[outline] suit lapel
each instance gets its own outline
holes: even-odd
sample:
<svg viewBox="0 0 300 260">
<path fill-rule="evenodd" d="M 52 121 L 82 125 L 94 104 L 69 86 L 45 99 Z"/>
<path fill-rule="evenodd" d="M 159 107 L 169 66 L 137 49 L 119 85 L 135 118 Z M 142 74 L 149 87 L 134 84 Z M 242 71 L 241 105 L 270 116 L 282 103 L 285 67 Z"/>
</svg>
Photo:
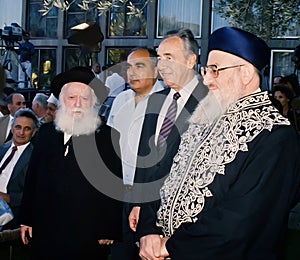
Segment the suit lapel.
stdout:
<svg viewBox="0 0 300 260">
<path fill-rule="evenodd" d="M 150 153 L 151 149 L 155 146 L 154 142 L 154 138 L 156 130 L 156 127 L 161 108 L 167 96 L 170 91 L 170 88 L 167 88 L 163 90 L 158 92 L 153 93 L 149 98 L 144 121 L 142 129 L 140 141 L 139 145 L 139 149 L 138 153 L 140 156 L 144 156 Z M 149 144 L 150 141 L 150 146 Z"/>
<path fill-rule="evenodd" d="M 11 144 L 7 144 L 9 143 L 2 145 L 0 148 L 0 162 L 2 160 L 5 154 L 8 150 Z"/>
<path fill-rule="evenodd" d="M 25 166 L 26 167 L 29 163 L 30 157 L 33 149 L 33 145 L 30 143 L 23 152 L 17 162 L 14 168 L 11 176 L 10 179 L 14 179 L 18 174 L 19 173 L 23 171 Z"/>
<path fill-rule="evenodd" d="M 0 144 L 3 144 L 5 142 L 6 136 L 7 127 L 9 123 L 10 120 L 10 116 L 8 115 L 4 116 L 0 119 Z"/>
</svg>

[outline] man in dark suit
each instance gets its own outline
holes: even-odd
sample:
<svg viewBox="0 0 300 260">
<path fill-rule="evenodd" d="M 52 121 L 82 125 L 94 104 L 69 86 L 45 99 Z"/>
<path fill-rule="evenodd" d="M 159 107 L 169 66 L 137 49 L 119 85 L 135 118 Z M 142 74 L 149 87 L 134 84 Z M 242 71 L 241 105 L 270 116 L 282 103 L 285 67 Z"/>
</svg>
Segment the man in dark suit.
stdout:
<svg viewBox="0 0 300 260">
<path fill-rule="evenodd" d="M 20 224 L 19 219 L 19 213 L 23 192 L 26 173 L 29 163 L 33 147 L 30 141 L 37 131 L 38 125 L 38 120 L 34 112 L 29 109 L 23 108 L 16 112 L 13 120 L 11 129 L 12 133 L 12 141 L 1 146 L 0 147 L 0 197 L 6 201 L 11 208 L 14 216 L 13 220 L 8 223 L 4 226 L 4 229 L 12 229 L 19 228 Z M 10 161 L 6 164 L 5 161 L 9 156 L 14 146 L 18 148 Z M 6 167 L 3 168 L 5 163 Z"/>
<path fill-rule="evenodd" d="M 89 68 L 77 67 L 61 74 L 52 92 L 59 100 L 59 105 L 54 122 L 44 123 L 40 128 L 35 141 L 34 148 L 26 178 L 21 211 L 21 236 L 24 244 L 31 243 L 33 259 L 55 259 L 60 260 L 67 259 L 80 260 L 107 259 L 112 244 L 121 239 L 122 227 L 122 202 L 117 200 L 122 198 L 121 162 L 118 156 L 118 133 L 112 131 L 108 126 L 102 125 L 98 116 L 98 99 L 104 98 L 95 96 L 100 86 L 95 86 L 93 81 L 95 77 Z M 100 82 L 97 78 L 96 82 Z"/>
<path fill-rule="evenodd" d="M 205 97 L 208 91 L 207 87 L 202 84 L 195 70 L 198 56 L 199 47 L 190 30 L 180 30 L 180 31 L 167 35 L 165 39 L 161 42 L 158 48 L 158 68 L 165 85 L 170 87 L 159 92 L 152 94 L 149 98 L 139 146 L 137 165 L 135 177 L 135 183 L 132 188 L 130 201 L 134 206 L 129 216 L 129 223 L 132 230 L 136 231 L 138 225 L 138 236 L 140 236 L 155 226 L 156 212 L 159 206 L 159 191 L 164 179 L 169 172 L 174 156 L 178 149 L 181 134 L 188 128 L 188 120 L 201 99 Z M 173 98 L 179 94 L 177 102 L 177 111 L 175 114 L 175 122 L 169 130 L 168 136 L 164 134 L 165 125 L 164 120 L 168 117 Z"/>
</svg>

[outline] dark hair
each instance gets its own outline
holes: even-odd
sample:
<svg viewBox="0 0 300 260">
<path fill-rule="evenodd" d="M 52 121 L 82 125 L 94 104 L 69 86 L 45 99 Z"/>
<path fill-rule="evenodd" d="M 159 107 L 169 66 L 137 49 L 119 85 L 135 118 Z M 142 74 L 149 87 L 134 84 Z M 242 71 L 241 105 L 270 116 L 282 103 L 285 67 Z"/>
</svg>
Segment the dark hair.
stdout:
<svg viewBox="0 0 300 260">
<path fill-rule="evenodd" d="M 185 49 L 187 52 L 188 56 L 192 54 L 195 54 L 198 58 L 199 52 L 199 46 L 193 35 L 192 31 L 189 29 L 178 29 L 180 30 L 175 30 L 168 32 L 165 36 L 165 38 L 176 36 L 183 40 Z"/>
<path fill-rule="evenodd" d="M 19 94 L 20 93 L 14 92 L 10 94 L 5 98 L 6 103 L 8 104 L 12 104 L 13 102 L 13 97 L 15 94 Z"/>
<path fill-rule="evenodd" d="M 282 78 L 281 82 L 286 84 L 290 83 L 293 91 L 294 91 L 295 95 L 298 96 L 300 95 L 300 88 L 297 75 L 295 74 L 292 74 L 288 75 Z"/>
<path fill-rule="evenodd" d="M 14 116 L 12 123 L 13 126 L 15 122 L 15 120 L 19 117 L 24 117 L 32 119 L 34 123 L 34 127 L 37 128 L 39 127 L 39 122 L 37 117 L 33 111 L 31 109 L 27 108 L 23 108 L 18 110 L 17 110 Z"/>
<path fill-rule="evenodd" d="M 287 84 L 279 83 L 281 84 L 279 84 L 275 86 L 274 87 L 273 93 L 275 94 L 276 91 L 280 91 L 281 92 L 290 100 L 293 98 L 293 94 L 292 91 Z"/>
<path fill-rule="evenodd" d="M 156 67 L 157 65 L 157 53 L 154 49 L 146 47 L 147 46 L 140 46 L 136 47 L 133 47 L 135 48 L 131 49 L 129 54 L 128 55 L 128 56 L 132 53 L 139 50 L 145 50 L 149 53 L 149 57 L 150 57 L 153 67 Z"/>
</svg>

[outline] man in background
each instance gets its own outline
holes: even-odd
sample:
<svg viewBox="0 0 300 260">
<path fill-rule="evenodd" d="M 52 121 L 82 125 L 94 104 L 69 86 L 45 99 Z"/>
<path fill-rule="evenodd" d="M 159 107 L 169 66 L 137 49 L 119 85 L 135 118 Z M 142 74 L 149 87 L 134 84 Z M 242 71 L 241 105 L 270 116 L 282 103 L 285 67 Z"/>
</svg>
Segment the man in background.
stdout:
<svg viewBox="0 0 300 260">
<path fill-rule="evenodd" d="M 40 123 L 41 124 L 45 122 L 46 114 L 47 110 L 47 106 L 48 102 L 47 101 L 49 97 L 46 94 L 42 93 L 37 93 L 34 98 L 32 102 L 32 109 L 35 113 L 37 116 Z"/>
<path fill-rule="evenodd" d="M 51 93 L 48 99 L 47 100 L 47 108 L 46 113 L 45 122 L 50 122 L 54 121 L 56 112 L 59 105 L 59 102 L 57 98 Z"/>
<path fill-rule="evenodd" d="M 99 63 L 95 63 L 94 65 L 93 63 L 92 70 L 93 74 L 94 72 L 95 77 L 102 81 L 103 82 L 104 82 L 103 75 L 101 73 L 101 67 Z"/>
<path fill-rule="evenodd" d="M 19 55 L 19 59 L 20 63 L 18 72 L 19 78 L 19 88 L 24 88 L 24 87 L 28 88 L 31 87 L 32 66 L 32 56 L 34 55 L 35 51 L 35 46 L 29 40 L 31 35 L 27 32 L 25 32 L 23 36 L 23 42 L 21 43 L 17 52 Z"/>
<path fill-rule="evenodd" d="M 4 116 L 0 117 L 0 145 L 2 145 L 6 142 L 10 140 L 11 140 L 12 135 L 11 130 L 11 124 L 13 120 L 13 118 L 17 110 L 21 109 L 26 107 L 26 103 L 25 98 L 22 94 L 18 93 L 13 93 L 8 96 L 5 99 L 9 112 L 10 113 Z"/>
</svg>

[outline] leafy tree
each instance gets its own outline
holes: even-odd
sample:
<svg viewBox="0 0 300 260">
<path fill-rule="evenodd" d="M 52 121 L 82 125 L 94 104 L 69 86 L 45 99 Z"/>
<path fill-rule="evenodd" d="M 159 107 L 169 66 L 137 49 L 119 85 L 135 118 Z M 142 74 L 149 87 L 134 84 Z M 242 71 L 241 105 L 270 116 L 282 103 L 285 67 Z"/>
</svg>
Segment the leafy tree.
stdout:
<svg viewBox="0 0 300 260">
<path fill-rule="evenodd" d="M 274 37 L 283 36 L 289 31 L 293 31 L 299 25 L 300 19 L 300 1 L 298 0 L 281 1 L 273 0 L 218 0 L 216 3 L 215 11 L 223 18 L 225 18 L 230 25 L 242 28 L 255 34 L 258 35 L 266 40 L 268 40 Z"/>
<path fill-rule="evenodd" d="M 82 9 L 87 11 L 91 9 L 97 9 L 99 15 L 105 14 L 108 11 L 113 7 L 118 7 L 125 6 L 125 4 L 130 11 L 126 14 L 131 15 L 138 17 L 142 17 L 143 10 L 147 5 L 148 3 L 154 1 L 152 0 L 146 0 L 144 6 L 140 7 L 142 8 L 137 8 L 131 1 L 127 0 L 79 0 L 81 1 L 72 0 L 72 3 L 67 0 L 44 0 L 43 5 L 44 9 L 39 11 L 44 15 L 46 15 L 51 9 L 55 7 L 61 10 L 66 11 L 69 9 L 70 5 L 75 4 L 76 4 Z M 77 4 L 77 2 L 81 2 L 80 1 L 82 2 Z"/>
</svg>

